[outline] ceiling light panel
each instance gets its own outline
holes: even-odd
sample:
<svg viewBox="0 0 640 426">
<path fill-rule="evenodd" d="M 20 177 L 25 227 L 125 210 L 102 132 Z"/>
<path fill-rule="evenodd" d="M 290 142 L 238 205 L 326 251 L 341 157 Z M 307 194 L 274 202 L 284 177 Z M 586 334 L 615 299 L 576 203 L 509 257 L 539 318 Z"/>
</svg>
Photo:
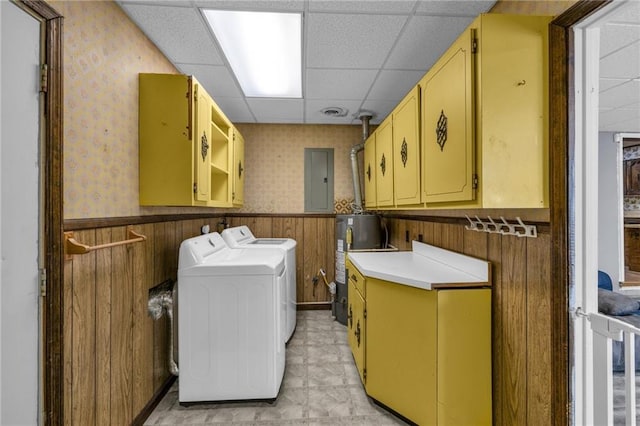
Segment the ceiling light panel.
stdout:
<svg viewBox="0 0 640 426">
<path fill-rule="evenodd" d="M 236 11 L 203 9 L 204 15 L 219 43 L 246 97 L 295 98 L 302 98 L 301 57 L 302 15 L 297 13 L 281 13 Z"/>
</svg>

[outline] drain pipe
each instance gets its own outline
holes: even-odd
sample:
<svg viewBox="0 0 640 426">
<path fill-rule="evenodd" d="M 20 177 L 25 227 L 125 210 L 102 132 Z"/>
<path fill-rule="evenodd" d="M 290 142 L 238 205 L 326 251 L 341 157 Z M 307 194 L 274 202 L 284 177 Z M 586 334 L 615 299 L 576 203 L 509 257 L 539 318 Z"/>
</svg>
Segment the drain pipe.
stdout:
<svg viewBox="0 0 640 426">
<path fill-rule="evenodd" d="M 352 176 L 354 188 L 354 193 L 353 214 L 360 214 L 363 212 L 362 197 L 358 164 L 357 157 L 358 152 L 364 149 L 364 143 L 369 135 L 369 122 L 372 117 L 371 115 L 363 114 L 359 117 L 362 122 L 362 142 L 352 147 L 350 152 L 350 156 L 352 171 Z"/>
</svg>

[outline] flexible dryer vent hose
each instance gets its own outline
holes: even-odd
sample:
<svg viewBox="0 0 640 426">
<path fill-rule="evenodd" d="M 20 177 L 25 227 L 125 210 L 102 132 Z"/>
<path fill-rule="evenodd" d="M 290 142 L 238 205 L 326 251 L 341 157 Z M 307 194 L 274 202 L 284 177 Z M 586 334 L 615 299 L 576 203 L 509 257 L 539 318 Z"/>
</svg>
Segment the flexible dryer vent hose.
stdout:
<svg viewBox="0 0 640 426">
<path fill-rule="evenodd" d="M 149 293 L 148 306 L 148 313 L 155 321 L 159 320 L 165 312 L 169 320 L 169 328 L 170 332 L 168 354 L 168 363 L 169 370 L 173 375 L 178 376 L 179 372 L 178 366 L 175 360 L 174 351 L 174 344 L 175 340 L 174 331 L 174 315 L 173 311 L 175 290 L 174 284 L 170 279 L 151 289 Z"/>
</svg>

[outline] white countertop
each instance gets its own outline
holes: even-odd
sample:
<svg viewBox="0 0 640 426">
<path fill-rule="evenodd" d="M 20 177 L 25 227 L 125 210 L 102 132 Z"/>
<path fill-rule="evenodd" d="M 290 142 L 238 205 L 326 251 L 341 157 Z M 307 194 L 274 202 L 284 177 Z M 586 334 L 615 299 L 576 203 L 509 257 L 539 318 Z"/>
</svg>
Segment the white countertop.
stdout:
<svg viewBox="0 0 640 426">
<path fill-rule="evenodd" d="M 437 247 L 414 241 L 412 251 L 396 252 L 349 252 L 348 257 L 364 276 L 385 280 L 428 290 L 445 287 L 468 286 L 490 286 L 489 262 L 477 259 Z"/>
</svg>

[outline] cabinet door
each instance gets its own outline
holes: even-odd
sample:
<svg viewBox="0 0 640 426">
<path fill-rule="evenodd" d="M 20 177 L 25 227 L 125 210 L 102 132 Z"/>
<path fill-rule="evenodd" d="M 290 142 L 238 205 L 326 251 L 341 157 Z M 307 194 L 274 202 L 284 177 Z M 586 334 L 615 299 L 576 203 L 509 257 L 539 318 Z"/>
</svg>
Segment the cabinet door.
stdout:
<svg viewBox="0 0 640 426">
<path fill-rule="evenodd" d="M 366 359 L 367 376 L 366 389 L 368 395 L 399 413 L 412 421 L 421 425 L 435 425 L 438 406 L 436 393 L 437 385 L 437 291 L 430 291 L 367 277 L 367 336 Z"/>
<path fill-rule="evenodd" d="M 376 130 L 375 147 L 376 157 L 376 199 L 378 207 L 393 206 L 393 144 L 392 121 L 392 116 L 388 116 Z"/>
<path fill-rule="evenodd" d="M 394 196 L 396 205 L 407 205 L 420 203 L 420 155 L 419 132 L 419 103 L 420 95 L 419 88 L 417 85 L 405 98 L 392 113 L 393 121 L 393 153 L 394 175 Z"/>
<path fill-rule="evenodd" d="M 198 83 L 194 80 L 193 87 L 194 107 L 194 195 L 196 200 L 206 202 L 210 200 L 211 162 L 211 156 L 212 138 L 210 124 L 210 113 L 211 105 L 207 93 L 202 89 Z"/>
<path fill-rule="evenodd" d="M 365 309 L 365 303 L 363 298 L 350 279 L 348 291 L 348 318 L 347 322 L 348 334 L 348 340 L 354 359 L 357 368 L 362 382 L 366 384 L 365 367 L 365 317 L 364 313 Z"/>
<path fill-rule="evenodd" d="M 364 195 L 365 207 L 370 208 L 374 208 L 377 206 L 376 191 L 376 155 L 375 146 L 376 134 L 375 132 L 365 141 L 364 154 Z"/>
<path fill-rule="evenodd" d="M 473 39 L 472 30 L 468 29 L 457 40 L 420 83 L 422 92 L 423 182 L 422 201 L 428 203 L 463 201 L 473 200 L 475 196 L 474 183 L 475 168 L 474 151 L 474 109 L 473 86 L 474 78 L 472 46 Z"/>
<path fill-rule="evenodd" d="M 240 132 L 238 132 L 234 127 L 233 149 L 234 155 L 233 166 L 234 168 L 233 193 L 232 197 L 234 205 L 242 205 L 244 201 L 244 165 L 245 167 L 244 158 L 244 139 Z"/>
</svg>

